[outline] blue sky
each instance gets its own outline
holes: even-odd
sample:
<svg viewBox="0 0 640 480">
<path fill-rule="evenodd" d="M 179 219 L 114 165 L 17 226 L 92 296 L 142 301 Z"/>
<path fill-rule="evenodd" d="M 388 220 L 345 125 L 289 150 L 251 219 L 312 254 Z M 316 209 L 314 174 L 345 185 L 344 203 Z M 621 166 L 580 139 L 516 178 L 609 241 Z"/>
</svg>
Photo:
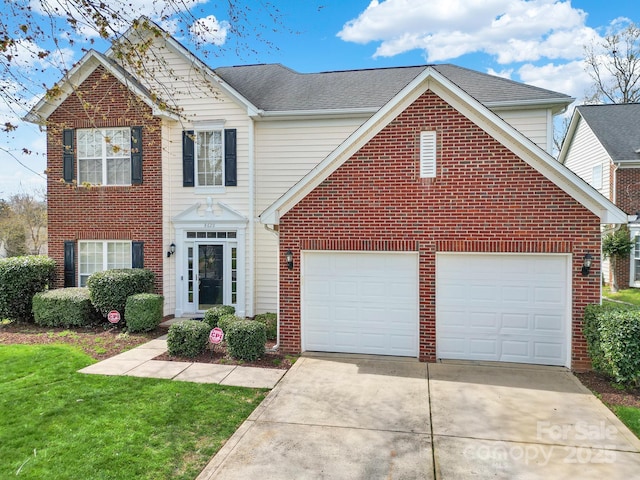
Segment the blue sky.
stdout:
<svg viewBox="0 0 640 480">
<path fill-rule="evenodd" d="M 273 24 L 258 0 L 241 2 L 250 8 L 248 32 L 239 42 L 232 32 L 234 26 L 225 9 L 205 0 L 188 0 L 193 16 L 219 30 L 215 38 L 203 38 L 210 53 L 204 60 L 213 67 L 257 63 L 281 63 L 300 72 L 310 72 L 440 63 L 452 63 L 483 72 L 495 74 L 565 93 L 582 100 L 590 82 L 582 63 L 584 44 L 605 35 L 609 29 L 628 21 L 640 23 L 640 13 L 635 0 L 420 0 L 291 0 L 275 2 L 280 15 L 278 24 Z M 35 126 L 22 124 L 14 136 L 0 135 L 0 199 L 15 193 L 30 192 L 45 185 L 45 135 Z M 195 46 L 196 38 L 183 29 L 176 29 L 175 34 L 183 44 L 202 57 Z M 154 19 L 153 3 L 146 0 L 132 0 L 136 14 L 145 13 Z M 80 41 L 67 50 L 68 62 L 76 61 L 82 56 L 81 48 L 88 45 Z M 55 77 L 51 74 L 33 79 L 34 85 L 45 83 L 50 86 Z M 19 152 L 25 146 L 35 152 L 27 157 Z M 107 47 L 98 43 L 92 47 L 104 51 Z M 12 114 L 0 111 L 0 117 L 7 118 Z M 27 106 L 36 99 L 24 99 Z M 172 30 L 172 24 L 166 22 L 165 27 Z M 10 149 L 17 159 L 5 152 Z M 256 52 L 247 52 L 247 45 Z"/>
</svg>

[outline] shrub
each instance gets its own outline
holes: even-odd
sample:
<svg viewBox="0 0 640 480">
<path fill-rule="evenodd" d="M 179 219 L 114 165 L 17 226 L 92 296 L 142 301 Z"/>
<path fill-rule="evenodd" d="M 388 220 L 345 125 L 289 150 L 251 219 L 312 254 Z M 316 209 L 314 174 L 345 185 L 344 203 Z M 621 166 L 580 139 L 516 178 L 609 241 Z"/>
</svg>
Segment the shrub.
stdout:
<svg viewBox="0 0 640 480">
<path fill-rule="evenodd" d="M 235 308 L 232 306 L 217 306 L 209 309 L 205 312 L 204 316 L 204 320 L 212 329 L 218 326 L 218 322 L 221 317 L 225 315 L 233 315 L 235 312 Z"/>
<path fill-rule="evenodd" d="M 265 325 L 267 338 L 269 340 L 277 340 L 277 314 L 275 313 L 268 312 L 266 313 L 259 314 L 254 317 L 254 321 L 259 321 Z"/>
<path fill-rule="evenodd" d="M 154 275 L 150 270 L 142 269 L 114 269 L 93 273 L 87 281 L 91 300 L 95 308 L 105 317 L 111 310 L 116 310 L 124 315 L 127 297 L 141 293 L 151 293 L 153 289 Z"/>
<path fill-rule="evenodd" d="M 126 325 L 130 332 L 146 332 L 154 329 L 161 323 L 163 316 L 163 306 L 164 296 L 148 293 L 142 293 L 129 296 L 126 301 L 125 310 Z"/>
<path fill-rule="evenodd" d="M 585 318 L 584 333 L 587 340 L 588 350 L 594 369 L 614 379 L 620 383 L 638 383 L 640 379 L 640 310 L 634 307 L 619 305 L 590 305 L 585 310 Z"/>
<path fill-rule="evenodd" d="M 168 354 L 174 356 L 195 357 L 204 352 L 208 344 L 210 329 L 208 324 L 204 322 L 192 320 L 185 320 L 185 321 L 171 325 L 168 332 L 167 338 Z"/>
<path fill-rule="evenodd" d="M 229 329 L 226 336 L 228 352 L 234 358 L 249 361 L 253 361 L 261 357 L 265 353 L 266 333 L 266 329 L 263 323 L 256 321 L 236 321 L 230 325 Z"/>
<path fill-rule="evenodd" d="M 70 288 L 56 289 L 37 293 L 33 298 L 33 312 L 35 323 L 42 326 L 53 327 L 62 327 L 83 326 L 91 324 L 98 320 L 99 315 L 94 308 L 89 298 L 88 288 L 74 287 Z"/>
<path fill-rule="evenodd" d="M 32 299 L 35 294 L 45 290 L 51 282 L 55 271 L 55 261 L 45 256 L 23 256 L 0 259 L 0 318 L 7 318 L 19 321 L 29 321 L 33 320 L 32 307 Z"/>
<path fill-rule="evenodd" d="M 225 334 L 233 323 L 244 321 L 244 319 L 236 316 L 232 314 L 228 314 L 220 317 L 218 321 L 218 327 L 222 329 Z"/>
</svg>

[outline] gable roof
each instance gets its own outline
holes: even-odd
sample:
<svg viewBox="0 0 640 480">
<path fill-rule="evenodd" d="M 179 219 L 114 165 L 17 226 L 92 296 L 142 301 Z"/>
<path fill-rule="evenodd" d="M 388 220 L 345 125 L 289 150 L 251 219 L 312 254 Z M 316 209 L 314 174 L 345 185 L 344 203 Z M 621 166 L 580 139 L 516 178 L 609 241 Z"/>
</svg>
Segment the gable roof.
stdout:
<svg viewBox="0 0 640 480">
<path fill-rule="evenodd" d="M 74 91 L 97 68 L 101 66 L 108 72 L 126 86 L 152 109 L 153 115 L 171 118 L 178 118 L 176 114 L 162 106 L 162 102 L 152 95 L 150 91 L 119 65 L 108 57 L 92 49 L 87 52 L 57 84 L 61 93 L 53 98 L 44 95 L 36 105 L 25 116 L 23 120 L 34 123 L 44 123 L 48 118 Z"/>
<path fill-rule="evenodd" d="M 308 73 L 299 73 L 280 64 L 251 65 L 215 68 L 215 73 L 239 92 L 264 113 L 350 109 L 377 110 L 387 103 L 395 95 L 430 66 L 418 66 Z M 570 96 L 486 74 L 449 64 L 431 65 L 431 67 L 479 101 L 489 107 L 523 106 L 529 103 L 539 106 L 545 104 L 555 106 L 554 111 L 563 109 L 575 100 Z"/>
<path fill-rule="evenodd" d="M 265 224 L 278 224 L 281 217 L 285 214 L 354 154 L 423 93 L 428 90 L 432 91 L 543 175 L 590 211 L 599 217 L 602 223 L 626 223 L 627 219 L 626 214 L 574 173 L 559 163 L 555 159 L 446 77 L 434 67 L 427 67 L 423 71 L 359 128 L 351 136 L 260 215 L 261 222 Z"/>
<path fill-rule="evenodd" d="M 640 114 L 640 104 L 609 104 L 605 105 L 583 105 L 576 108 L 565 139 L 572 139 L 580 119 L 584 120 L 607 152 L 614 163 L 629 161 L 636 162 L 640 159 Z M 564 141 L 559 160 L 564 163 L 571 142 Z"/>
</svg>

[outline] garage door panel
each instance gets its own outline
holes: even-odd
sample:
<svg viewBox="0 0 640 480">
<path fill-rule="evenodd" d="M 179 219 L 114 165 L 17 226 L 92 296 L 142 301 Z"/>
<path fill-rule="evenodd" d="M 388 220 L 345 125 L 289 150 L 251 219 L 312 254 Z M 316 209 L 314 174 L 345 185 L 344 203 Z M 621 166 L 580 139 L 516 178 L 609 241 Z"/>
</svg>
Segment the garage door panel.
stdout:
<svg viewBox="0 0 640 480">
<path fill-rule="evenodd" d="M 418 258 L 416 254 L 381 252 L 370 253 L 360 252 L 303 252 L 302 321 L 303 349 L 308 350 L 412 356 L 418 356 Z M 327 310 L 318 310 L 317 305 L 330 305 Z M 319 341 L 315 335 L 321 336 Z"/>
<path fill-rule="evenodd" d="M 487 356 L 491 356 L 492 357 L 496 355 L 498 351 L 498 347 L 497 342 L 494 338 L 474 338 L 469 341 L 469 348 L 472 353 L 477 356 L 484 356 L 483 360 L 484 359 L 488 359 Z"/>
<path fill-rule="evenodd" d="M 501 332 L 506 334 L 509 333 L 520 333 L 525 334 L 529 333 L 530 327 L 530 317 L 528 314 L 518 313 L 506 313 L 502 315 L 501 322 L 502 327 Z"/>
<path fill-rule="evenodd" d="M 568 274 L 569 258 L 565 255 L 508 254 L 436 254 L 436 349 L 438 358 L 469 359 L 563 365 L 567 363 L 570 314 Z"/>
<path fill-rule="evenodd" d="M 562 329 L 563 320 L 562 316 L 556 315 L 535 315 L 533 319 L 534 326 L 534 330 L 539 334 L 544 333 L 555 336 L 565 331 L 563 327 Z"/>
</svg>

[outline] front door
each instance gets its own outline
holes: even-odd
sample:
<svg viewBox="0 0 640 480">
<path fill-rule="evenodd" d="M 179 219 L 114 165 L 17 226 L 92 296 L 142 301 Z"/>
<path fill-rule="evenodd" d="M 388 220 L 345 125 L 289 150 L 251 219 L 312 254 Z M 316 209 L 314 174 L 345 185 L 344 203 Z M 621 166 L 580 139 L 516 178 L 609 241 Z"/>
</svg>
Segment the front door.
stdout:
<svg viewBox="0 0 640 480">
<path fill-rule="evenodd" d="M 238 271 L 237 258 L 238 249 L 235 237 L 222 239 L 214 243 L 210 240 L 190 242 L 185 244 L 186 262 L 186 269 L 184 277 L 186 281 L 186 299 L 184 312 L 194 313 L 203 312 L 216 305 L 231 305 L 236 306 L 238 299 L 237 290 L 238 286 L 237 275 Z"/>
<path fill-rule="evenodd" d="M 198 268 L 197 276 L 198 288 L 198 310 L 206 310 L 216 305 L 222 305 L 224 297 L 224 272 L 223 245 L 198 245 L 198 258 L 197 262 Z"/>
</svg>

